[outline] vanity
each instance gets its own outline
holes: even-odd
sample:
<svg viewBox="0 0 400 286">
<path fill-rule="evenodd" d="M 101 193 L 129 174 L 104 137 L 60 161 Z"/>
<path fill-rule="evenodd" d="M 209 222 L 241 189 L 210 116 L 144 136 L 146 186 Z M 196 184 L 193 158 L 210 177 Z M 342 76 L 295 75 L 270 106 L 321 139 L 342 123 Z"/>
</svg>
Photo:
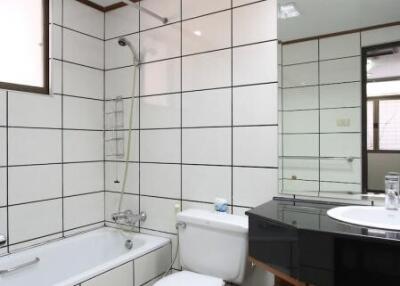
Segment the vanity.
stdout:
<svg viewBox="0 0 400 286">
<path fill-rule="evenodd" d="M 247 212 L 249 219 L 249 256 L 256 262 L 266 265 L 265 269 L 286 275 L 299 283 L 291 282 L 296 285 L 337 286 L 400 285 L 400 231 L 386 230 L 355 225 L 339 221 L 328 216 L 327 211 L 344 204 L 338 204 L 322 202 L 314 202 L 279 198 L 275 199 Z"/>
</svg>

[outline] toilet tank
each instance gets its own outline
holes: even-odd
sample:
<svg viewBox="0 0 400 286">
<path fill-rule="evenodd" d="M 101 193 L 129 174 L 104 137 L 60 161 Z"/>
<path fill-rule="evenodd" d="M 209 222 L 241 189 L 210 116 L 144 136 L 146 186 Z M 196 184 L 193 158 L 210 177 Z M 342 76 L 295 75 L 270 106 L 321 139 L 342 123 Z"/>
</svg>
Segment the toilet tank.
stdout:
<svg viewBox="0 0 400 286">
<path fill-rule="evenodd" d="M 177 221 L 185 224 L 185 227 L 179 227 L 179 241 L 180 261 L 183 268 L 195 272 L 206 275 L 217 277 L 229 282 L 240 284 L 244 279 L 248 250 L 248 218 L 244 216 L 240 216 L 203 210 L 191 209 L 179 213 L 177 216 Z"/>
</svg>

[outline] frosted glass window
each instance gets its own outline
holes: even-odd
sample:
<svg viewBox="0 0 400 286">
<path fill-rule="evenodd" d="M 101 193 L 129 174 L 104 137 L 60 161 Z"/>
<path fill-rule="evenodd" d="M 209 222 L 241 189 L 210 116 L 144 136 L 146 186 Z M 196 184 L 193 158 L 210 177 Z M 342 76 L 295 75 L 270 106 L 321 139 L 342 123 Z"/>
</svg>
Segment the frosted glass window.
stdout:
<svg viewBox="0 0 400 286">
<path fill-rule="evenodd" d="M 379 107 L 379 144 L 380 150 L 400 150 L 400 100 L 381 100 Z"/>
<path fill-rule="evenodd" d="M 0 0 L 0 36 L 1 40 L 0 47 L 0 88 L 23 90 L 41 91 L 45 92 L 48 88 L 48 6 L 48 1 L 42 0 Z"/>
</svg>

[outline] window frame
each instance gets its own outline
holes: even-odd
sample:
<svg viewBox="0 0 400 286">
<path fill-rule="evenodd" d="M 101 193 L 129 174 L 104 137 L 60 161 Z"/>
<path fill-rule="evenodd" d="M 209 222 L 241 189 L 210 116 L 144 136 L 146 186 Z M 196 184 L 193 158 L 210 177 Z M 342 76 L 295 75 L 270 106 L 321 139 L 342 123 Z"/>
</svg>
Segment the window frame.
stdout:
<svg viewBox="0 0 400 286">
<path fill-rule="evenodd" d="M 10 83 L 6 82 L 0 82 L 0 89 L 12 90 L 19 91 L 37 93 L 46 94 L 50 94 L 50 83 L 49 52 L 49 23 L 50 25 L 49 16 L 49 0 L 42 0 L 43 22 L 43 65 L 43 74 L 44 84 L 42 87 L 27 85 Z"/>
<path fill-rule="evenodd" d="M 380 132 L 379 134 L 380 128 L 380 102 L 385 101 L 389 101 L 394 100 L 399 101 L 400 99 L 400 95 L 395 95 L 391 96 L 373 97 L 367 98 L 367 102 L 373 102 L 373 107 L 374 111 L 373 116 L 373 121 L 374 125 L 373 130 L 373 136 L 374 148 L 372 149 L 368 149 L 367 152 L 370 153 L 400 153 L 400 148 L 399 150 L 385 149 L 380 149 Z"/>
</svg>

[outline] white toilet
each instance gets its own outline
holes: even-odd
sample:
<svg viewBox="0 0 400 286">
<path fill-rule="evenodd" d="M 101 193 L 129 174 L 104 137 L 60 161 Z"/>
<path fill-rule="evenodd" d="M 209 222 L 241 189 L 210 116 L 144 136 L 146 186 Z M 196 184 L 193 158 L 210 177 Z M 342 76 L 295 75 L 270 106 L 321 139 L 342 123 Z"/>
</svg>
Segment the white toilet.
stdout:
<svg viewBox="0 0 400 286">
<path fill-rule="evenodd" d="M 222 213 L 218 213 L 204 210 L 191 209 L 182 212 L 177 215 L 177 221 L 180 225 L 179 230 L 179 251 L 181 264 L 184 271 L 169 275 L 157 282 L 154 286 L 223 286 L 227 282 L 241 284 L 244 278 L 248 249 L 248 221 L 247 217 Z"/>
</svg>

